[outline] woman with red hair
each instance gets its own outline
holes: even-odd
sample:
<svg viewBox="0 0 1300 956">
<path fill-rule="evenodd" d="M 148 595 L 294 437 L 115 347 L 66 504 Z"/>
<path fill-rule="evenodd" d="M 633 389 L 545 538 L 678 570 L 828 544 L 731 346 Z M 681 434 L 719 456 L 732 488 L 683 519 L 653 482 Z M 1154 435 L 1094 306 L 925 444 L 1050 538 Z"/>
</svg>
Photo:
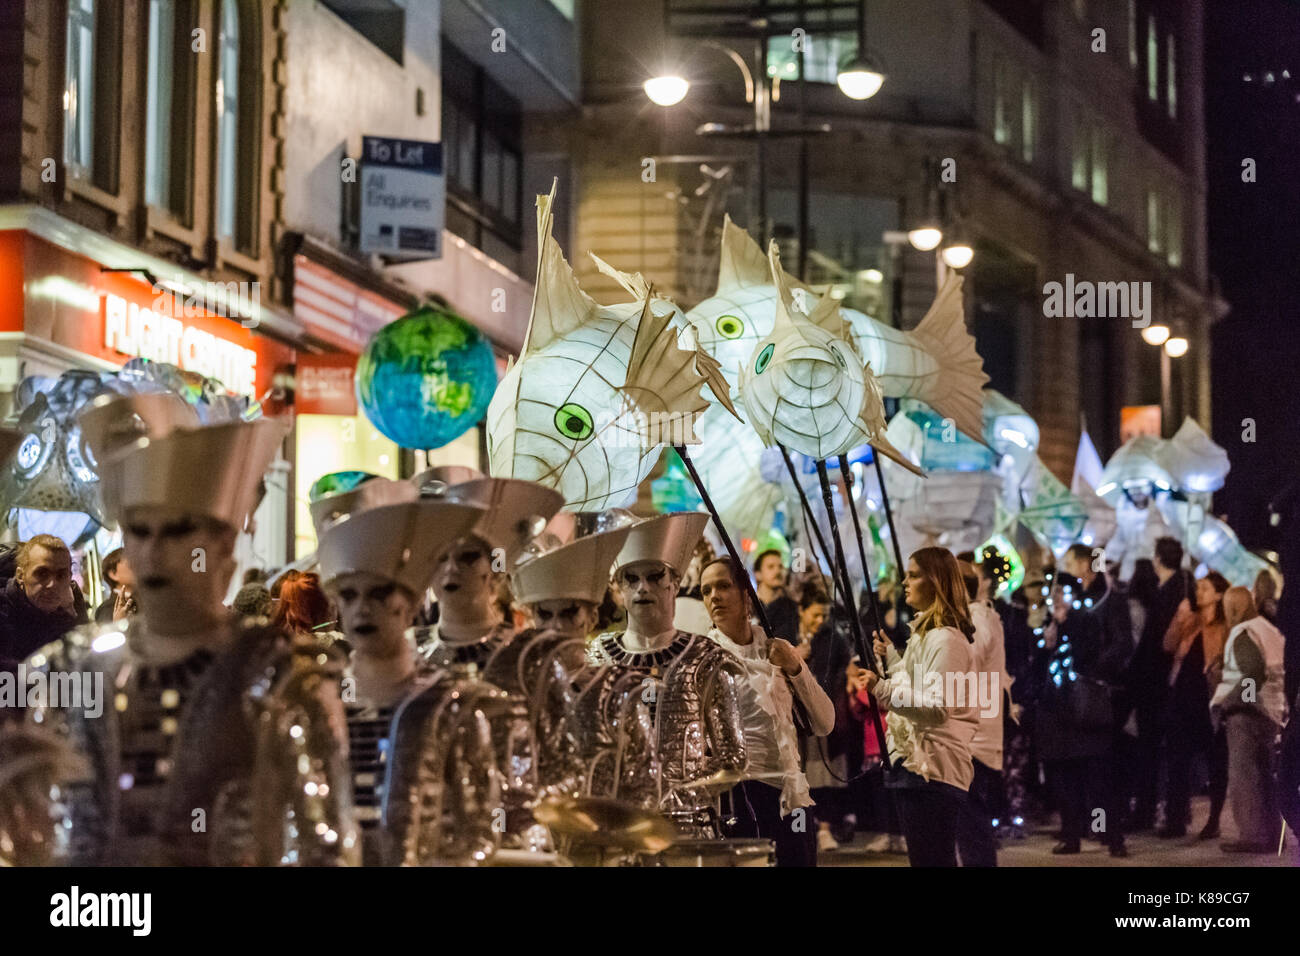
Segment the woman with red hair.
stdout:
<svg viewBox="0 0 1300 956">
<path fill-rule="evenodd" d="M 336 618 L 331 601 L 321 586 L 318 573 L 290 571 L 279 582 L 278 598 L 273 615 L 273 624 L 288 632 L 317 639 L 332 625 Z"/>
</svg>

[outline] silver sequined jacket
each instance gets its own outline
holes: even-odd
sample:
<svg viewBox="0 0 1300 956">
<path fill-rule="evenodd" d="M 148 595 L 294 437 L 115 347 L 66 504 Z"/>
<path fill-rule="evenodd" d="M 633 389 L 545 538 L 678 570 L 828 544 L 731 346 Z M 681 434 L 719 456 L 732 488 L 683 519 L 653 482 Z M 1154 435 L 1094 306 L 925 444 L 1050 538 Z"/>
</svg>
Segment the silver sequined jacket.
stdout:
<svg viewBox="0 0 1300 956">
<path fill-rule="evenodd" d="M 621 645 L 622 632 L 606 632 L 588 645 L 588 670 L 579 702 L 579 713 L 587 731 L 588 760 L 593 769 L 589 790 L 593 795 L 623 798 L 650 808 L 658 808 L 688 783 L 722 770 L 743 770 L 747 762 L 737 686 L 744 678 L 742 667 L 734 657 L 706 637 L 679 631 L 667 648 L 642 654 L 628 651 Z"/>
<path fill-rule="evenodd" d="M 228 621 L 235 632 L 225 651 L 199 651 L 167 667 L 145 663 L 132 649 L 144 634 L 141 617 L 78 628 L 34 654 L 23 667 L 64 680 L 102 681 L 101 714 L 48 699 L 27 710 L 26 729 L 64 742 L 78 769 L 61 760 L 52 787 L 33 786 L 33 776 L 10 780 L 10 790 L 0 794 L 0 817 L 23 819 L 49 835 L 22 840 L 24 862 L 84 865 L 351 865 L 360 862 L 360 845 L 353 811 L 339 682 L 342 671 L 341 655 L 297 640 L 260 620 Z"/>
</svg>

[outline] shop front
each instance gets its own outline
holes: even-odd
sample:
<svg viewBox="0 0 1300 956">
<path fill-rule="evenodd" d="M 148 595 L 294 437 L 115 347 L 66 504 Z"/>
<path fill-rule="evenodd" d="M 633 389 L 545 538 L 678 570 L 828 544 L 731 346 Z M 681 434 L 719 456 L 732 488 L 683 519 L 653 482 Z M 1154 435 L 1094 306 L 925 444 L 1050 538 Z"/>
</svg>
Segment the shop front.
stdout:
<svg viewBox="0 0 1300 956">
<path fill-rule="evenodd" d="M 228 392 L 258 400 L 266 396 L 275 378 L 291 369 L 295 353 L 284 317 L 262 307 L 257 283 L 213 283 L 32 206 L 0 209 L 0 417 L 12 418 L 38 392 L 48 391 L 62 375 L 72 370 L 111 374 L 133 357 L 171 364 L 183 370 L 218 380 Z M 98 528 L 83 512 L 51 510 L 47 501 L 17 503 L 4 517 L 6 536 L 22 541 L 37 533 L 53 533 L 75 547 L 86 568 L 93 597 L 94 557 L 114 548 L 121 538 L 115 528 Z M 279 460 L 267 478 L 267 494 L 255 517 L 255 534 L 240 538 L 240 565 L 274 567 L 287 559 L 289 461 Z M 76 442 L 43 433 L 29 436 L 15 457 L 15 468 L 33 467 L 56 453 L 76 457 Z M 66 443 L 67 449 L 41 449 L 46 440 Z M 84 468 L 70 470 L 72 477 L 94 478 Z"/>
</svg>

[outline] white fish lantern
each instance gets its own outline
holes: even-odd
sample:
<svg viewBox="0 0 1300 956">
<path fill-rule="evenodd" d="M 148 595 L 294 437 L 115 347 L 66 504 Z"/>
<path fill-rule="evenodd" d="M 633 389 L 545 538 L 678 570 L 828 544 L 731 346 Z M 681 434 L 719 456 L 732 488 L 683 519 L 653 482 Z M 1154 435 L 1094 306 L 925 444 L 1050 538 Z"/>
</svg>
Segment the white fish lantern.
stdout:
<svg viewBox="0 0 1300 956">
<path fill-rule="evenodd" d="M 1019 521 L 1027 528 L 1060 559 L 1070 545 L 1081 538 L 1089 516 L 1086 505 L 1051 473 L 1038 457 L 1034 456 L 1031 472 L 1027 483 L 1032 483 L 1032 492 L 1018 515 Z"/>
<path fill-rule="evenodd" d="M 1009 464 L 1010 468 L 1007 498 L 1009 505 L 1015 506 L 1021 489 L 1032 479 L 1037 460 L 1036 452 L 1039 444 L 1039 429 L 1034 419 L 1020 406 L 994 389 L 986 389 L 984 395 L 984 441 L 996 451 L 1003 463 Z"/>
<path fill-rule="evenodd" d="M 1172 478 L 1176 487 L 1184 491 L 1198 494 L 1214 492 L 1223 487 L 1230 465 L 1226 450 L 1215 443 L 1195 421 L 1188 416 L 1184 421 L 1174 437 L 1163 444 L 1160 460 Z"/>
<path fill-rule="evenodd" d="M 849 336 L 865 363 L 872 367 L 885 396 L 919 398 L 956 423 L 958 428 L 978 441 L 982 433 L 982 389 L 988 378 L 965 322 L 961 277 L 952 272 L 921 322 L 911 331 L 898 330 L 851 308 L 837 308 L 839 317 L 850 325 Z M 771 336 L 781 298 L 767 259 L 757 244 L 727 216 L 724 220 L 717 292 L 685 314 L 697 329 L 700 346 L 717 360 L 733 389 L 759 343 Z M 785 275 L 789 288 L 806 288 L 799 280 Z"/>
<path fill-rule="evenodd" d="M 582 291 L 552 234 L 552 194 L 538 197 L 539 265 L 532 312 L 522 355 L 502 380 L 489 406 L 487 420 L 491 475 L 531 480 L 560 491 L 571 510 L 597 510 L 627 504 L 653 467 L 663 444 L 697 444 L 693 423 L 710 405 L 699 393 L 711 370 L 707 356 L 697 349 L 680 349 L 671 311 L 654 314 L 650 289 L 638 308 L 600 306 Z"/>
<path fill-rule="evenodd" d="M 1191 550 L 1198 560 L 1211 569 L 1223 574 L 1232 584 L 1248 588 L 1252 587 L 1260 571 L 1269 569 L 1267 562 L 1245 549 L 1240 543 L 1232 529 L 1224 522 L 1212 516 L 1207 516 Z"/>
<path fill-rule="evenodd" d="M 1128 497 L 1140 505 L 1159 492 L 1168 492 L 1174 488 L 1174 479 L 1162 463 L 1164 442 L 1154 436 L 1139 435 L 1132 438 L 1117 450 L 1105 466 L 1096 493 L 1112 506 L 1118 508 L 1120 501 Z"/>
<path fill-rule="evenodd" d="M 1096 547 L 1104 547 L 1111 539 L 1115 533 L 1117 525 L 1116 510 L 1099 497 L 1084 480 L 1076 482 L 1076 494 L 1082 503 L 1088 516 L 1083 530 L 1078 538 L 1084 544 Z"/>
<path fill-rule="evenodd" d="M 816 460 L 832 458 L 868 441 L 909 469 L 915 467 L 887 444 L 882 392 L 872 373 L 854 348 L 836 302 L 828 296 L 815 301 L 806 312 L 797 305 L 781 270 L 776 242 L 769 247 L 769 261 L 779 294 L 772 332 L 757 345 L 740 377 L 739 390 L 751 425 L 766 445 L 780 444 Z"/>
</svg>

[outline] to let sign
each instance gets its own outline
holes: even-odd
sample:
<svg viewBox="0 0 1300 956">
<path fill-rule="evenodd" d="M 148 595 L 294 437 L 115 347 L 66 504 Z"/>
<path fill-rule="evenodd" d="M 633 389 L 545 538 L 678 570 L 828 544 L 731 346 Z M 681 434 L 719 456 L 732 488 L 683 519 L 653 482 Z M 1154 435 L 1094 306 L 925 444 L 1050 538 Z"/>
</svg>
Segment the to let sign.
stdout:
<svg viewBox="0 0 1300 956">
<path fill-rule="evenodd" d="M 358 410 L 354 381 L 357 358 L 350 355 L 333 353 L 324 355 L 298 355 L 294 405 L 300 414 L 317 414 L 355 416 Z"/>
<path fill-rule="evenodd" d="M 440 258 L 445 209 L 445 187 L 441 143 L 366 136 L 363 140 L 361 180 L 360 242 L 361 252 L 382 254 L 401 259 Z"/>
</svg>

